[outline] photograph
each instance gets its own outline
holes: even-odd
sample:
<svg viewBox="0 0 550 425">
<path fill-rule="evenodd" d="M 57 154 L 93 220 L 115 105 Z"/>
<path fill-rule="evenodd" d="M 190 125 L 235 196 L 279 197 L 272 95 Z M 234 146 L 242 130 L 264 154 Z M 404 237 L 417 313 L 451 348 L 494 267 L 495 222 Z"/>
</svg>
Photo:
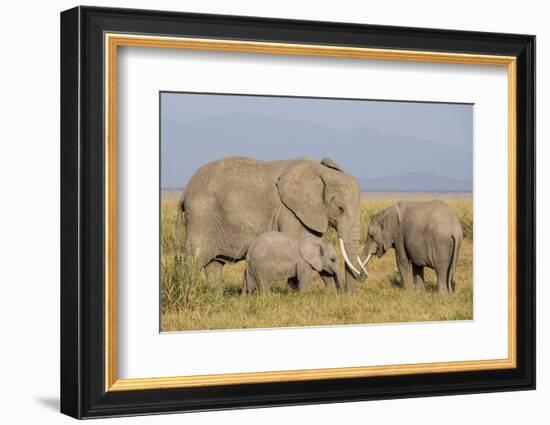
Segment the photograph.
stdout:
<svg viewBox="0 0 550 425">
<path fill-rule="evenodd" d="M 348 410 L 352 402 L 409 399 L 413 409 L 425 396 L 433 403 L 469 393 L 468 401 L 494 399 L 502 408 L 502 392 L 535 390 L 537 363 L 536 252 L 535 35 L 517 19 L 518 10 L 498 11 L 508 19 L 496 24 L 482 11 L 476 25 L 466 7 L 431 21 L 395 7 L 385 18 L 356 11 L 337 21 L 347 9 L 338 4 L 330 16 L 301 14 L 294 3 L 284 14 L 257 17 L 252 9 L 240 16 L 237 9 L 155 10 L 78 6 L 63 11 L 53 31 L 60 59 L 58 84 L 40 84 L 47 89 L 60 87 L 60 119 L 46 119 L 60 131 L 59 167 L 39 152 L 31 157 L 57 172 L 62 201 L 54 208 L 39 208 L 41 214 L 60 214 L 60 259 L 45 262 L 60 272 L 60 287 L 51 303 L 43 294 L 35 300 L 60 312 L 50 339 L 57 341 L 55 371 L 60 412 L 77 419 L 228 410 L 338 403 Z M 30 199 L 26 187 L 13 179 L 12 187 Z M 408 421 L 411 409 L 391 409 Z M 480 409 L 453 409 L 467 414 Z M 508 411 L 501 417 L 519 419 Z"/>
<path fill-rule="evenodd" d="M 476 284 L 473 280 L 474 192 L 474 104 L 460 103 L 214 93 L 163 91 L 159 92 L 160 163 L 160 332 L 349 325 L 473 320 L 473 299 Z"/>
</svg>

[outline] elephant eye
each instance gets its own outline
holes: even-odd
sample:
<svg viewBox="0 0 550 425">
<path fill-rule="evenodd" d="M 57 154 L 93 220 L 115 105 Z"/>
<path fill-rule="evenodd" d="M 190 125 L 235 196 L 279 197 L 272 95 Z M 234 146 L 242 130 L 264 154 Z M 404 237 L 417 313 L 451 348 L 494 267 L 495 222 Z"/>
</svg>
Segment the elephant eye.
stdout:
<svg viewBox="0 0 550 425">
<path fill-rule="evenodd" d="M 346 211 L 345 210 L 343 206 L 339 206 L 338 209 L 340 214 L 342 214 Z"/>
</svg>

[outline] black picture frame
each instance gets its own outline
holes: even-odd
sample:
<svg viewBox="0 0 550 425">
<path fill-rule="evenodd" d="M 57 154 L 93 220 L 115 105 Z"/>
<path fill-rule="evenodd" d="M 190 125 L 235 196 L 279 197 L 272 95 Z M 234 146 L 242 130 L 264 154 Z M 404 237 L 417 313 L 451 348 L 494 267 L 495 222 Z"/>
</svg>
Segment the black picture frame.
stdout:
<svg viewBox="0 0 550 425">
<path fill-rule="evenodd" d="M 61 413 L 80 418 L 306 404 L 535 389 L 535 37 L 530 35 L 490 33 L 276 19 L 89 7 L 77 7 L 61 13 Z M 517 367 L 512 369 L 288 382 L 111 392 L 105 392 L 104 291 L 104 180 L 105 172 L 104 155 L 104 32 L 130 33 L 306 44 L 514 56 L 517 60 Z"/>
</svg>

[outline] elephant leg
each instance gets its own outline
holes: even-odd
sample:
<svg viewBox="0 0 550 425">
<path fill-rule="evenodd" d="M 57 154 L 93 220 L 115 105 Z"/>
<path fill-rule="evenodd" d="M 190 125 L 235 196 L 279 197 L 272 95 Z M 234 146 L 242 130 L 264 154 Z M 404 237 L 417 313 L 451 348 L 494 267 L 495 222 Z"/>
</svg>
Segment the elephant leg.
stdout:
<svg viewBox="0 0 550 425">
<path fill-rule="evenodd" d="M 185 256 L 195 256 L 197 266 L 204 269 L 207 281 L 214 283 L 221 283 L 223 274 L 224 262 L 216 260 L 217 248 L 215 245 L 209 245 L 208 241 L 214 240 L 211 236 L 194 234 L 190 233 L 186 235 L 185 248 Z"/>
<path fill-rule="evenodd" d="M 223 269 L 224 263 L 216 260 L 211 260 L 205 267 L 205 272 L 206 278 L 209 282 L 216 283 L 221 283 L 223 274 Z"/>
<path fill-rule="evenodd" d="M 243 290 L 244 292 L 249 294 L 255 291 L 256 290 L 260 290 L 260 283 L 256 273 L 254 269 L 249 269 L 249 265 L 247 263 L 247 269 L 245 270 L 244 277 Z"/>
<path fill-rule="evenodd" d="M 304 292 L 309 285 L 310 280 L 312 276 L 313 271 L 311 267 L 306 263 L 304 262 L 297 265 L 297 275 L 298 287 L 300 292 Z"/>
<path fill-rule="evenodd" d="M 456 283 L 454 279 L 454 276 L 455 272 L 454 268 L 450 268 L 452 269 L 447 273 L 449 273 L 448 276 L 447 284 L 449 292 L 454 292 L 456 289 Z"/>
<path fill-rule="evenodd" d="M 413 266 L 411 262 L 407 257 L 404 250 L 403 246 L 396 246 L 396 259 L 399 272 L 400 273 L 403 287 L 407 289 L 414 289 Z"/>
<path fill-rule="evenodd" d="M 436 264 L 435 270 L 437 278 L 437 284 L 438 292 L 443 293 L 449 292 L 449 288 L 447 286 L 447 282 L 448 264 L 442 263 L 444 262 L 438 262 L 440 263 Z"/>
<path fill-rule="evenodd" d="M 354 292 L 355 290 L 357 280 L 353 273 L 349 270 L 347 266 L 345 266 L 345 292 Z"/>
<path fill-rule="evenodd" d="M 302 280 L 299 285 L 298 288 L 300 293 L 302 293 L 306 292 L 306 291 L 309 286 L 309 279 L 305 278 L 307 279 Z"/>
<path fill-rule="evenodd" d="M 319 274 L 324 283 L 326 289 L 333 287 L 337 290 L 336 291 L 340 293 L 344 288 L 342 287 L 342 283 L 340 282 L 333 276 L 323 274 Z"/>
<path fill-rule="evenodd" d="M 194 256 L 198 258 L 201 250 L 198 248 L 202 245 L 202 241 L 199 235 L 194 235 L 189 229 L 185 235 L 184 254 L 187 257 Z M 203 266 L 201 263 L 201 267 Z"/>
<path fill-rule="evenodd" d="M 207 240 L 210 238 L 190 232 L 186 236 L 184 251 L 184 255 L 187 257 L 194 257 L 196 263 L 198 267 L 206 269 L 211 263 L 215 263 L 216 252 L 215 251 L 216 247 L 208 246 Z M 213 269 L 219 266 L 213 265 Z"/>
<path fill-rule="evenodd" d="M 403 287 L 407 289 L 415 289 L 413 277 L 412 266 L 410 263 L 406 263 L 398 262 L 398 269 L 401 276 L 402 282 Z"/>
<path fill-rule="evenodd" d="M 262 285 L 262 283 L 255 270 L 253 269 L 249 269 L 247 264 L 247 268 L 244 273 L 243 284 L 243 294 L 250 294 L 256 291 L 260 292 L 266 289 Z"/>
<path fill-rule="evenodd" d="M 452 259 L 452 255 L 453 243 L 446 239 L 437 241 L 437 245 L 438 249 L 435 250 L 434 261 L 434 269 L 436 273 L 437 277 L 437 285 L 439 293 L 444 293 L 448 292 L 452 290 L 452 288 L 449 288 L 448 281 L 448 274 L 450 271 L 450 267 Z"/>
<path fill-rule="evenodd" d="M 417 290 L 423 290 L 425 289 L 424 280 L 424 267 L 420 266 L 413 265 L 413 267 L 414 285 Z"/>
</svg>

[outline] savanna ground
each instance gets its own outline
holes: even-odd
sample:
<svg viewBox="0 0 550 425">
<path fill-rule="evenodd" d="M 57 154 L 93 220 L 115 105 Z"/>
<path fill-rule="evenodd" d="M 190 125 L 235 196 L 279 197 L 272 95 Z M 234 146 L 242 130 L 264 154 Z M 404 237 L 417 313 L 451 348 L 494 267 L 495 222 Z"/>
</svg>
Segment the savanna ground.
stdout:
<svg viewBox="0 0 550 425">
<path fill-rule="evenodd" d="M 176 231 L 178 192 L 163 192 L 161 206 L 161 331 L 258 328 L 358 324 L 459 320 L 470 320 L 473 315 L 472 237 L 473 208 L 471 194 L 373 193 L 364 194 L 361 209 L 361 249 L 364 244 L 370 219 L 375 213 L 401 200 L 427 200 L 436 198 L 443 199 L 456 211 L 460 219 L 464 235 L 459 262 L 455 276 L 456 290 L 449 294 L 438 294 L 435 285 L 435 274 L 431 269 L 425 268 L 426 291 L 412 291 L 401 288 L 393 249 L 380 259 L 374 258 L 369 263 L 369 277 L 364 283 L 358 283 L 354 293 L 337 294 L 334 288 L 326 288 L 320 278 L 316 278 L 304 294 L 291 290 L 285 282 L 278 282 L 270 292 L 241 296 L 242 279 L 245 266 L 245 261 L 224 266 L 222 283 L 211 284 L 206 281 L 203 273 L 194 263 L 193 258 L 185 258 L 181 261 L 175 261 L 179 239 L 183 244 L 185 228 L 184 220 L 180 224 L 178 237 Z M 326 237 L 336 242 L 336 233 L 331 230 Z"/>
</svg>

